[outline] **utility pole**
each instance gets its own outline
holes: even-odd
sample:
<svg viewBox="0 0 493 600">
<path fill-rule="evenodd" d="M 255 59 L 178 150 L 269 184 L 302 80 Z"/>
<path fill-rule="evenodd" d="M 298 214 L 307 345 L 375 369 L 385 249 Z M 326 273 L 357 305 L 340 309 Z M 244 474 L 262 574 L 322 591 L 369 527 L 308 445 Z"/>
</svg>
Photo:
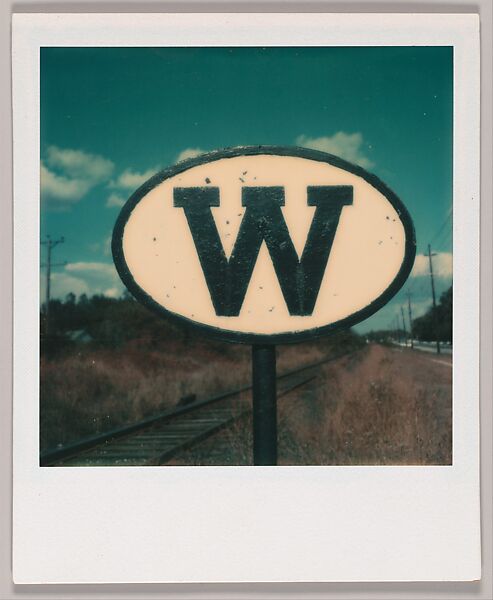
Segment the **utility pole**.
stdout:
<svg viewBox="0 0 493 600">
<path fill-rule="evenodd" d="M 48 336 L 49 332 L 49 315 L 50 295 L 51 273 L 52 267 L 58 266 L 62 266 L 67 263 L 60 263 L 52 264 L 51 254 L 54 247 L 65 242 L 64 237 L 62 237 L 57 240 L 52 240 L 48 234 L 45 240 L 40 243 L 46 246 L 47 250 L 46 264 L 41 265 L 46 268 L 46 288 L 45 311 L 45 336 Z"/>
<path fill-rule="evenodd" d="M 436 342 L 437 354 L 440 354 L 440 345 L 438 331 L 438 326 L 436 318 L 436 299 L 434 281 L 432 261 L 432 256 L 435 256 L 437 254 L 432 254 L 431 250 L 431 246 L 429 243 L 428 246 L 429 268 L 430 273 L 431 285 L 433 306 L 434 312 L 434 319 Z"/>
<path fill-rule="evenodd" d="M 413 339 L 413 325 L 412 316 L 411 299 L 411 295 L 410 291 L 407 292 L 408 300 L 408 314 L 409 322 L 410 336 L 411 348 L 415 347 L 414 346 Z"/>
<path fill-rule="evenodd" d="M 402 323 L 404 334 L 404 341 L 407 348 L 407 331 L 405 323 L 404 314 L 404 310 L 402 305 L 401 307 L 400 306 L 401 310 Z"/>
</svg>

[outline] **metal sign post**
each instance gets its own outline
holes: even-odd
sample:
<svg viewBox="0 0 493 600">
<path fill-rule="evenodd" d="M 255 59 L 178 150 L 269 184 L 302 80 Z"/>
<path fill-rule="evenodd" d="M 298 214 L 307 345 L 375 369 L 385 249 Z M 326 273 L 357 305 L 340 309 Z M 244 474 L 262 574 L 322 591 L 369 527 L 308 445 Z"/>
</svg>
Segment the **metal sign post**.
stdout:
<svg viewBox="0 0 493 600">
<path fill-rule="evenodd" d="M 253 453 L 254 465 L 277 465 L 277 401 L 276 378 L 276 348 L 272 345 L 252 345 L 252 376 L 253 416 Z"/>
<path fill-rule="evenodd" d="M 252 345 L 254 465 L 277 465 L 276 362 L 276 344 L 306 341 L 350 327 L 377 312 L 398 292 L 412 270 L 416 249 L 414 227 L 405 206 L 383 182 L 360 167 L 329 154 L 308 149 L 267 146 L 253 146 L 220 150 L 189 159 L 154 175 L 133 194 L 122 209 L 113 230 L 112 251 L 117 271 L 130 292 L 142 303 L 160 315 L 218 340 Z"/>
</svg>

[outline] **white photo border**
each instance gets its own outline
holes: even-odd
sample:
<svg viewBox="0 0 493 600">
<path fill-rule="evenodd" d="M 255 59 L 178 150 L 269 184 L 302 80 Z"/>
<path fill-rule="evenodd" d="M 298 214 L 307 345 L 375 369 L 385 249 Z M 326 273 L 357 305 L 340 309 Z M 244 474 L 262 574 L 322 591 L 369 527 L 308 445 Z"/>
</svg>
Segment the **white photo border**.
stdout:
<svg viewBox="0 0 493 600">
<path fill-rule="evenodd" d="M 14 500 L 13 570 L 15 583 L 255 582 L 398 581 L 472 581 L 480 578 L 479 445 L 479 17 L 471 14 L 218 14 L 19 14 L 13 16 L 14 211 Z M 39 51 L 42 46 L 295 46 L 368 46 L 417 45 L 454 47 L 454 283 L 453 465 L 428 467 L 153 467 L 41 468 L 39 464 Z"/>
</svg>

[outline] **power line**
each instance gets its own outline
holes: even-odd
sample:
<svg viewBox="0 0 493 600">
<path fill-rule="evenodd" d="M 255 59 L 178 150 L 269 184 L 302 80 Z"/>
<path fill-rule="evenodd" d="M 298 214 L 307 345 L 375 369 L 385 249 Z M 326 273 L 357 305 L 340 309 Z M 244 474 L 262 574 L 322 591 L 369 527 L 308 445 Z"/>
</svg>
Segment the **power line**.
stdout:
<svg viewBox="0 0 493 600">
<path fill-rule="evenodd" d="M 430 243 L 433 243 L 436 239 L 444 230 L 447 231 L 445 228 L 448 222 L 451 218 L 453 213 L 453 206 L 451 205 L 448 211 L 445 219 L 440 227 L 433 237 L 430 239 Z"/>
<path fill-rule="evenodd" d="M 447 227 L 453 215 L 453 205 L 451 205 L 447 212 L 445 218 L 434 234 L 430 239 L 427 252 L 417 256 L 427 257 L 429 263 L 430 279 L 432 283 L 432 307 L 436 309 L 436 283 L 434 279 L 433 268 L 431 260 L 431 256 L 437 256 L 434 252 L 430 257 L 431 243 L 436 242 L 436 246 L 446 245 L 452 238 L 453 231 L 452 227 Z M 407 290 L 404 297 L 407 297 L 407 304 L 409 323 L 409 332 L 411 340 L 411 346 L 413 346 L 413 337 L 414 333 L 413 320 L 413 312 L 411 304 L 411 295 L 418 298 L 427 295 L 428 286 L 427 280 L 423 271 L 423 276 L 415 276 L 408 281 Z M 399 314 L 389 324 L 389 328 L 395 338 L 400 337 Z M 440 343 L 436 332 L 437 342 L 437 352 L 440 353 Z M 396 300 L 402 298 L 400 294 L 404 294 L 404 289 L 396 296 Z M 402 299 L 403 304 L 406 304 L 405 299 Z"/>
<path fill-rule="evenodd" d="M 442 233 L 436 239 L 434 243 L 434 247 L 436 248 L 443 247 L 449 244 L 451 245 L 452 241 L 452 230 L 449 228 L 442 231 Z"/>
<path fill-rule="evenodd" d="M 438 327 L 436 309 L 436 300 L 433 271 L 432 256 L 436 255 L 431 253 L 431 244 L 428 244 L 428 248 L 429 266 L 432 296 L 434 315 L 433 314 L 434 319 L 435 329 L 436 342 L 437 354 L 440 354 L 440 344 L 438 332 Z"/>
<path fill-rule="evenodd" d="M 401 309 L 402 325 L 403 326 L 404 338 L 405 345 L 407 346 L 407 331 L 405 323 L 404 314 L 404 310 L 402 304 L 400 308 Z"/>
<path fill-rule="evenodd" d="M 411 294 L 408 290 L 407 294 L 408 300 L 408 315 L 409 321 L 410 339 L 410 343 L 412 349 L 414 347 L 413 336 L 413 322 L 412 317 L 411 298 Z"/>
<path fill-rule="evenodd" d="M 45 335 L 48 336 L 49 332 L 49 314 L 50 298 L 51 276 L 51 271 L 52 267 L 61 266 L 65 265 L 67 263 L 52 263 L 51 252 L 59 244 L 64 243 L 65 240 L 63 236 L 57 240 L 52 240 L 48 234 L 45 240 L 41 242 L 41 245 L 45 245 L 47 249 L 47 253 L 46 264 L 41 265 L 46 268 L 46 288 L 45 313 Z"/>
</svg>

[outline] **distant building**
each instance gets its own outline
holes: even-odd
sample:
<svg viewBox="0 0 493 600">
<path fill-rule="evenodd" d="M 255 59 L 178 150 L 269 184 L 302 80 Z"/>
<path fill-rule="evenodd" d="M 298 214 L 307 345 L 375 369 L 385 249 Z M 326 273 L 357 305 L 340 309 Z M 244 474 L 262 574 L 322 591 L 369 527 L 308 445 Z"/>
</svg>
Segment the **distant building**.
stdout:
<svg viewBox="0 0 493 600">
<path fill-rule="evenodd" d="M 78 330 L 67 331 L 65 335 L 69 340 L 73 342 L 85 344 L 89 343 L 93 341 L 93 337 L 86 331 L 82 329 Z"/>
</svg>

